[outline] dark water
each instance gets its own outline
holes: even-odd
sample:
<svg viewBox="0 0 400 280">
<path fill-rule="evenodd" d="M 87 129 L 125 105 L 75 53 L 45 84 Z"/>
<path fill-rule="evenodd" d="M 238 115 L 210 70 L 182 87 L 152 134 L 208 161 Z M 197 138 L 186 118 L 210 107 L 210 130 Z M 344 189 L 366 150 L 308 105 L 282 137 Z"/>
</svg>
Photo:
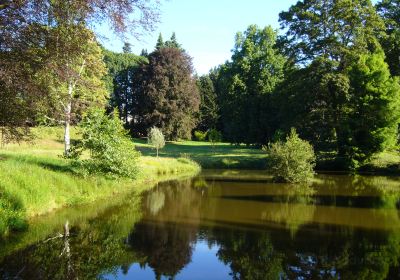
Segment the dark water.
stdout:
<svg viewBox="0 0 400 280">
<path fill-rule="evenodd" d="M 0 279 L 235 279 L 400 279 L 399 261 L 400 257 L 400 182 L 397 178 L 336 175 L 318 176 L 312 186 L 295 186 L 268 183 L 269 178 L 258 172 L 215 172 L 209 171 L 196 178 L 159 184 L 151 191 L 139 196 L 133 195 L 116 202 L 104 202 L 100 205 L 71 209 L 33 222 L 28 232 L 0 243 Z M 65 237 L 63 226 L 68 219 L 69 236 Z"/>
</svg>

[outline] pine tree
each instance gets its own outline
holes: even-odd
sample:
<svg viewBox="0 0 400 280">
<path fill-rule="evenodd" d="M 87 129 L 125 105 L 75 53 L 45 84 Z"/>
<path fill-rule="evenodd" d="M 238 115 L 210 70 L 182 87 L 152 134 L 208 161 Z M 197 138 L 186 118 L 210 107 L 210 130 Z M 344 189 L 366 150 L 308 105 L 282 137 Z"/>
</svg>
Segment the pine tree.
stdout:
<svg viewBox="0 0 400 280">
<path fill-rule="evenodd" d="M 158 39 L 157 38 L 156 48 L 155 46 L 156 50 L 158 50 L 164 47 L 165 46 L 162 35 L 160 32 Z"/>
<path fill-rule="evenodd" d="M 198 78 L 197 83 L 200 95 L 200 100 L 199 118 L 198 122 L 197 129 L 204 132 L 216 128 L 219 117 L 219 107 L 217 101 L 217 97 L 213 83 L 209 76 L 210 75 L 205 75 Z"/>
<path fill-rule="evenodd" d="M 132 53 L 132 51 L 131 44 L 128 42 L 124 42 L 123 51 L 123 53 Z"/>
<path fill-rule="evenodd" d="M 349 137 L 347 145 L 349 159 L 351 159 L 361 162 L 369 158 L 375 153 L 380 152 L 395 145 L 397 140 L 398 125 L 400 122 L 400 88 L 399 79 L 390 77 L 390 72 L 388 66 L 384 60 L 384 53 L 381 51 L 376 53 L 360 55 L 358 61 L 356 61 L 349 71 L 351 87 L 351 103 L 355 105 L 352 106 L 348 125 L 349 129 L 348 133 Z"/>
<path fill-rule="evenodd" d="M 165 42 L 165 47 L 172 48 L 174 48 L 181 49 L 181 45 L 177 42 L 176 35 L 176 34 L 177 33 L 173 32 L 171 37 L 170 40 Z"/>
</svg>

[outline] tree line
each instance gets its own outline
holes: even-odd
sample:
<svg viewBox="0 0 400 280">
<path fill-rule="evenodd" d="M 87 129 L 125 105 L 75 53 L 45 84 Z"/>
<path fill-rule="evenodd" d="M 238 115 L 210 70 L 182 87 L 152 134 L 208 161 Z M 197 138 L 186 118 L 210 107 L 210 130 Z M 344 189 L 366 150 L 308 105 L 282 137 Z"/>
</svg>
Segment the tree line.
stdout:
<svg viewBox="0 0 400 280">
<path fill-rule="evenodd" d="M 398 141 L 398 125 L 400 121 L 400 60 L 400 4 L 398 0 L 383 0 L 374 5 L 368 0 L 345 1 L 321 0 L 300 1 L 279 14 L 280 32 L 269 26 L 262 28 L 252 24 L 244 31 L 236 34 L 231 59 L 199 77 L 194 74 L 191 58 L 178 42 L 175 33 L 165 43 L 160 33 L 155 49 L 149 53 L 144 49 L 140 55 L 132 54 L 129 43 L 124 44 L 124 53 L 113 53 L 101 47 L 90 27 L 94 20 L 108 19 L 117 33 L 122 33 L 130 26 L 128 14 L 136 7 L 147 17 L 149 21 L 140 21 L 146 28 L 156 21 L 152 5 L 134 5 L 132 1 L 118 0 L 112 1 L 103 7 L 103 1 L 25 1 L 10 1 L 1 6 L 0 78 L 1 92 L 0 124 L 6 136 L 18 138 L 26 134 L 21 129 L 29 125 L 56 121 L 64 123 L 67 137 L 68 124 L 79 121 L 87 108 L 93 105 L 107 107 L 109 112 L 116 107 L 126 127 L 136 136 L 145 136 L 151 127 L 160 127 L 167 139 L 189 139 L 197 131 L 219 130 L 227 142 L 261 145 L 283 139 L 293 128 L 313 145 L 319 157 L 342 168 L 357 168 L 376 153 L 396 146 Z M 112 13 L 118 5 L 122 6 L 120 17 Z"/>
<path fill-rule="evenodd" d="M 224 140 L 231 142 L 261 145 L 283 139 L 294 126 L 302 138 L 311 142 L 320 157 L 340 168 L 356 168 L 368 160 L 376 153 L 396 146 L 398 139 L 400 89 L 399 82 L 400 2 L 393 0 L 383 0 L 374 6 L 369 0 L 351 1 L 300 1 L 279 15 L 281 33 L 269 26 L 262 28 L 252 24 L 244 31 L 236 34 L 231 60 L 213 69 L 206 75 L 196 78 L 198 93 L 189 85 L 183 91 L 174 79 L 181 77 L 172 60 L 168 62 L 168 53 L 175 52 L 185 56 L 186 52 L 176 42 L 175 35 L 164 45 L 161 36 L 153 53 L 147 56 L 148 61 L 136 66 L 137 72 L 133 73 L 136 103 L 132 104 L 132 120 L 126 123 L 134 133 L 143 133 L 151 126 L 160 126 L 170 139 L 189 138 L 194 129 L 203 132 L 215 129 L 222 131 Z M 182 98 L 192 99 L 187 103 L 182 103 L 178 96 L 182 90 Z M 192 74 L 189 58 L 186 78 Z M 177 127 L 173 129 L 164 119 L 172 121 Z M 182 65 L 183 61 L 176 57 L 175 61 Z M 178 95 L 167 94 L 170 89 Z"/>
</svg>

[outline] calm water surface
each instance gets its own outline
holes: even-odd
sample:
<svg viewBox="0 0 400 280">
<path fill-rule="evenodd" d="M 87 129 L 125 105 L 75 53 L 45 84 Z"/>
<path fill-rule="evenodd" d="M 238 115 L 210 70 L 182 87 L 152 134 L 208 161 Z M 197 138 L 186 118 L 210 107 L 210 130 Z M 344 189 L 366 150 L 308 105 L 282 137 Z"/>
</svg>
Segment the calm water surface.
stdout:
<svg viewBox="0 0 400 280">
<path fill-rule="evenodd" d="M 371 177 L 339 175 L 319 175 L 311 186 L 294 186 L 270 183 L 269 178 L 260 172 L 242 171 L 208 171 L 195 178 L 163 183 L 143 195 L 132 195 L 114 202 L 106 201 L 98 205 L 69 209 L 32 221 L 28 232 L 0 242 L 0 279 L 237 279 L 400 279 L 400 180 L 394 177 Z M 69 233 L 67 237 L 63 229 L 67 220 Z"/>
</svg>

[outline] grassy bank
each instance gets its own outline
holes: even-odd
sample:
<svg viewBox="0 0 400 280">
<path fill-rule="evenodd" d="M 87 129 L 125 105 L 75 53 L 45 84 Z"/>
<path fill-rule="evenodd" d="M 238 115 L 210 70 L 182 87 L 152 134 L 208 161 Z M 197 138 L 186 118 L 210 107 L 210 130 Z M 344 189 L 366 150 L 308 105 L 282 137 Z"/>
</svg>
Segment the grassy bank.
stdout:
<svg viewBox="0 0 400 280">
<path fill-rule="evenodd" d="M 141 172 L 136 180 L 124 179 L 113 180 L 98 175 L 85 178 L 78 175 L 76 170 L 72 168 L 68 161 L 60 157 L 63 147 L 61 139 L 62 133 L 61 129 L 39 128 L 34 130 L 36 137 L 34 144 L 28 143 L 8 145 L 0 151 L 0 235 L 12 230 L 20 230 L 27 226 L 25 222 L 27 218 L 43 214 L 62 207 L 92 202 L 104 198 L 131 191 L 136 187 L 145 185 L 150 186 L 158 180 L 169 175 L 176 177 L 183 174 L 195 174 L 200 169 L 197 164 L 187 159 L 173 158 L 157 158 L 146 156 L 141 158 L 139 164 Z"/>
</svg>

